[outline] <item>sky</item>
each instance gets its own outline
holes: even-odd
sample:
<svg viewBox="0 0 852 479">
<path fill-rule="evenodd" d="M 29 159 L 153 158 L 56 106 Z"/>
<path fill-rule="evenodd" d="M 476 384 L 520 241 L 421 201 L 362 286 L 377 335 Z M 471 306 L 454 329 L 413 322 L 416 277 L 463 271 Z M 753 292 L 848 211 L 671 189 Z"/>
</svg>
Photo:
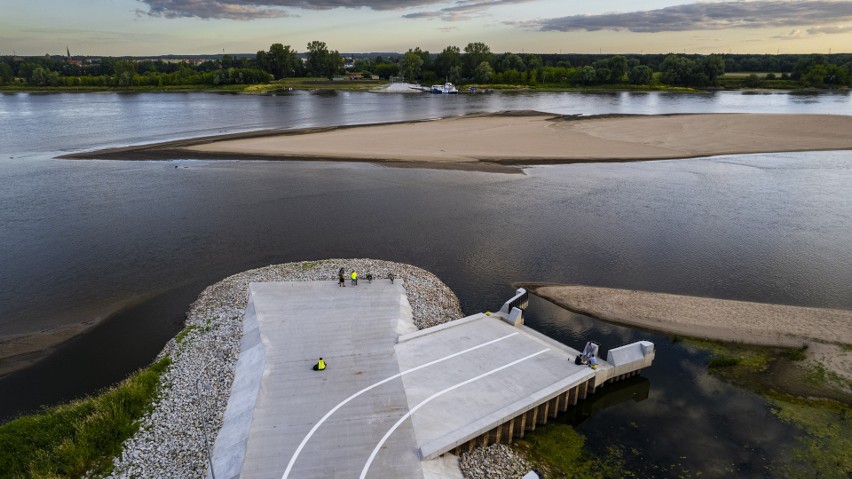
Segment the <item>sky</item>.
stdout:
<svg viewBox="0 0 852 479">
<path fill-rule="evenodd" d="M 470 42 L 485 42 L 493 52 L 542 53 L 829 53 L 852 52 L 852 1 L 822 0 L 749 0 L 745 1 L 631 0 L 374 0 L 0 0 L 0 55 L 65 54 L 66 46 L 73 55 L 113 56 L 132 55 L 251 53 L 268 49 L 272 43 L 282 43 L 304 53 L 307 44 L 316 39 L 341 52 L 403 52 L 416 47 L 436 53 L 451 45 L 462 48 Z"/>
</svg>

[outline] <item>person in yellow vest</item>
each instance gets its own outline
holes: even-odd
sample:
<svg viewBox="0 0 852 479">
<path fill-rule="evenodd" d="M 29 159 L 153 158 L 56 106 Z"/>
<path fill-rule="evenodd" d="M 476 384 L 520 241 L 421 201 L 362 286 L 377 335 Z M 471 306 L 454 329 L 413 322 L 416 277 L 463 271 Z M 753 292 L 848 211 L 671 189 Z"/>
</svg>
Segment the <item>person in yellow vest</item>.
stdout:
<svg viewBox="0 0 852 479">
<path fill-rule="evenodd" d="M 355 270 L 353 270 L 350 276 L 351 278 L 351 284 L 353 285 L 357 285 L 358 277 L 358 276 Z"/>
<path fill-rule="evenodd" d="M 325 369 L 326 369 L 326 364 L 322 357 L 320 357 L 317 363 L 313 366 L 313 370 L 317 371 L 321 371 Z"/>
</svg>

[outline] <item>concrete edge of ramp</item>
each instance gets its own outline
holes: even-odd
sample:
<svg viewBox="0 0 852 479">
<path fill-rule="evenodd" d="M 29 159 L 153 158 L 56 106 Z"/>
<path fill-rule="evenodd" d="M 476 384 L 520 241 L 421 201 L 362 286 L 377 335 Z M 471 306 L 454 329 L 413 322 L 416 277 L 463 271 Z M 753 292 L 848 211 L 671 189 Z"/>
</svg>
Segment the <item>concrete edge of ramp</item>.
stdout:
<svg viewBox="0 0 852 479">
<path fill-rule="evenodd" d="M 265 351 L 261 338 L 255 308 L 250 294 L 249 303 L 244 316 L 240 355 L 236 366 L 230 395 L 223 419 L 223 424 L 216 438 L 214 450 L 212 452 L 212 463 L 218 479 L 239 477 L 241 470 L 254 411 L 262 379 L 265 359 Z M 207 478 L 211 477 L 211 471 L 207 471 Z"/>
<path fill-rule="evenodd" d="M 595 375 L 595 371 L 589 368 L 588 372 L 572 375 L 541 390 L 528 397 L 506 406 L 478 420 L 424 445 L 420 449 L 420 455 L 423 460 L 428 460 L 436 458 L 448 451 L 453 449 L 505 422 L 507 417 L 515 417 L 538 406 L 551 399 L 568 388 L 573 384 L 586 381 Z"/>
</svg>

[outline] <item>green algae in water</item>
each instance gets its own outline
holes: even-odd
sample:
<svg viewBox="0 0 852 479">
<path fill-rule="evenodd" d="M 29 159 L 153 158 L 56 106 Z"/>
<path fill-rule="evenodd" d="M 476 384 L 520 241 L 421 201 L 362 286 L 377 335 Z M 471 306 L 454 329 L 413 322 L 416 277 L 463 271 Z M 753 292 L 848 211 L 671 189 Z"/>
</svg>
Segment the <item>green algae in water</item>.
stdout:
<svg viewBox="0 0 852 479">
<path fill-rule="evenodd" d="M 616 448 L 609 448 L 607 454 L 603 457 L 592 457 L 585 448 L 585 437 L 577 432 L 569 425 L 557 423 L 548 423 L 527 433 L 523 439 L 516 440 L 515 445 L 530 461 L 538 465 L 544 478 L 576 477 L 610 479 L 615 478 L 632 477 L 632 474 L 625 470 L 620 450 Z"/>
<path fill-rule="evenodd" d="M 806 354 L 804 349 L 789 350 L 695 340 L 686 340 L 686 344 L 710 351 L 713 355 L 708 368 L 714 375 L 726 381 L 759 394 L 768 399 L 775 416 L 802 432 L 792 450 L 793 462 L 779 467 L 783 476 L 796 479 L 801 478 L 847 479 L 852 476 L 852 414 L 846 394 L 835 389 L 844 380 L 821 365 L 811 366 L 795 365 Z M 737 363 L 719 367 L 719 362 L 725 363 L 728 358 L 736 358 Z M 804 395 L 817 395 L 832 399 L 810 399 Z"/>
<path fill-rule="evenodd" d="M 773 413 L 782 420 L 803 431 L 802 437 L 798 438 L 800 445 L 793 450 L 795 464 L 786 466 L 785 475 L 791 478 L 801 478 L 846 479 L 852 476 L 852 411 L 847 405 L 830 401 L 801 400 L 793 399 L 773 399 Z"/>
</svg>

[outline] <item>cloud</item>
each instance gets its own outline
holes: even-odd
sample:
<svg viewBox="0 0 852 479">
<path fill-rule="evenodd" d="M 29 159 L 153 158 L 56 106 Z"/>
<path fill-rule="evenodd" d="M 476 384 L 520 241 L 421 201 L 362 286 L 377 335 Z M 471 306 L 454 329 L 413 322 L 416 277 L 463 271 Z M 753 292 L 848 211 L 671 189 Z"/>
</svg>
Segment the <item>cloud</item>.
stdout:
<svg viewBox="0 0 852 479">
<path fill-rule="evenodd" d="M 798 28 L 792 30 L 786 34 L 777 35 L 772 37 L 773 38 L 784 40 L 796 40 L 804 38 L 808 36 Z"/>
<path fill-rule="evenodd" d="M 224 0 L 205 1 L 201 0 L 141 0 L 149 6 L 149 11 L 137 10 L 137 15 L 147 15 L 157 17 L 172 18 L 195 17 L 205 19 L 222 19 L 245 20 L 264 18 L 276 18 L 292 16 L 287 12 L 277 7 L 253 5 L 248 2 L 239 2 Z"/>
<path fill-rule="evenodd" d="M 794 29 L 788 33 L 774 36 L 772 38 L 787 40 L 797 40 L 806 38 L 823 36 L 827 34 L 839 34 L 852 32 L 852 26 L 845 26 L 840 25 L 836 26 L 820 26 L 809 28 L 804 31 L 798 28 Z"/>
<path fill-rule="evenodd" d="M 729 29 L 734 28 L 765 28 L 828 24 L 852 20 L 852 1 L 815 0 L 793 1 L 769 0 L 759 0 L 677 5 L 656 10 L 594 15 L 578 15 L 523 22 L 506 22 L 513 25 L 547 31 L 576 31 L 623 30 L 635 32 L 650 32 Z"/>
<path fill-rule="evenodd" d="M 408 8 L 425 7 L 436 3 L 428 0 L 254 0 L 138 0 L 148 6 L 148 10 L 137 10 L 138 14 L 169 18 L 193 17 L 202 18 L 221 18 L 237 20 L 250 20 L 258 18 L 273 18 L 291 16 L 285 8 L 299 8 L 311 10 L 327 10 L 335 8 L 368 8 L 372 10 L 399 10 Z M 494 5 L 517 3 L 531 0 L 456 0 L 456 4 L 444 13 L 435 12 L 434 16 L 451 15 L 452 9 L 458 12 L 482 10 Z M 430 12 L 423 12 L 422 15 L 412 14 L 411 18 L 427 18 Z"/>
<path fill-rule="evenodd" d="M 406 19 L 438 18 L 444 21 L 455 21 L 468 20 L 473 18 L 487 16 L 488 12 L 491 8 L 506 5 L 511 5 L 530 2 L 535 0 L 458 0 L 454 6 L 446 7 L 436 11 L 429 11 L 419 12 L 403 15 Z"/>
<path fill-rule="evenodd" d="M 845 26 L 839 25 L 835 26 L 820 26 L 807 29 L 807 33 L 811 35 L 830 34 L 837 34 L 848 33 L 852 32 L 852 25 L 847 25 Z"/>
</svg>

